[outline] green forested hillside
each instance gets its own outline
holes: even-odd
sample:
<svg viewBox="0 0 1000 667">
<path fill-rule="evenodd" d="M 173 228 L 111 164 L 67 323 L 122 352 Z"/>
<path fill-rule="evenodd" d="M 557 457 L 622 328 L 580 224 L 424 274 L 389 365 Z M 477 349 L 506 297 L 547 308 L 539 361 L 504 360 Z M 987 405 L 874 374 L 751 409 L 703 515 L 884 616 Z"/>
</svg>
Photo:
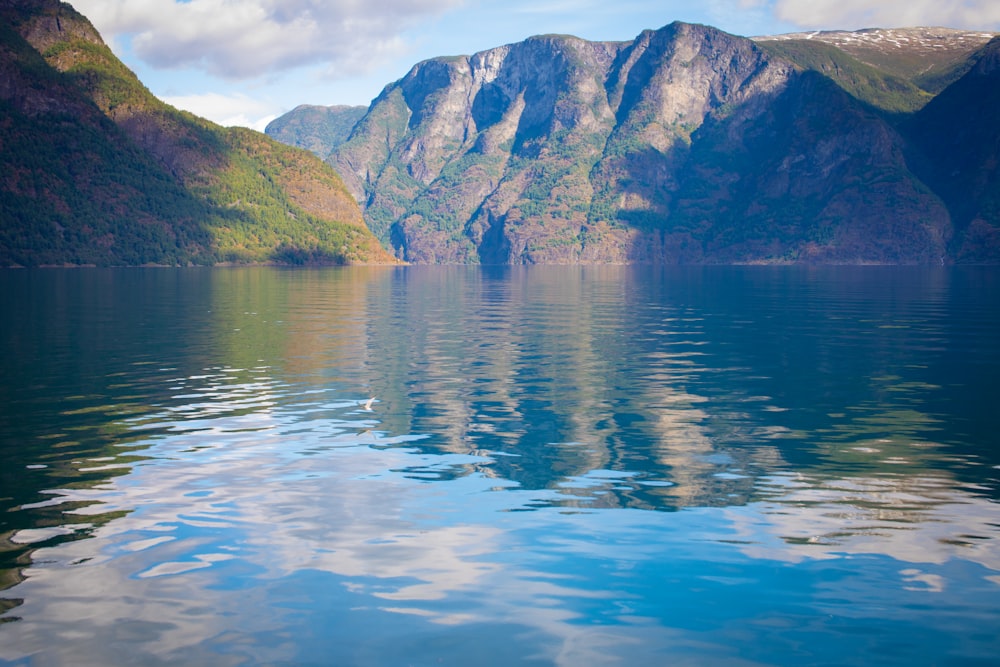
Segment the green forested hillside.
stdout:
<svg viewBox="0 0 1000 667">
<path fill-rule="evenodd" d="M 288 147 L 250 130 L 222 127 L 175 109 L 155 98 L 104 44 L 89 22 L 65 3 L 37 0 L 0 7 L 0 265 L 88 264 L 113 265 L 239 262 L 394 262 L 365 227 L 358 208 L 335 172 L 309 152 Z"/>
</svg>

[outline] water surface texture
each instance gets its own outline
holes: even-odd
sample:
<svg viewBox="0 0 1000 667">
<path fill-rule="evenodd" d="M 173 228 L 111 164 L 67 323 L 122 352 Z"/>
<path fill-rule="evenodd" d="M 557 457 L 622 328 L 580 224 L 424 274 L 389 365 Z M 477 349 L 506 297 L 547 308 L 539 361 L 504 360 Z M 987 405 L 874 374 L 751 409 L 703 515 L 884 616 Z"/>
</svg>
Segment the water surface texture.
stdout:
<svg viewBox="0 0 1000 667">
<path fill-rule="evenodd" d="M 1000 272 L 991 269 L 825 268 L 355 268 L 317 270 L 239 269 L 12 271 L 0 273 L 0 665 L 987 665 L 1000 656 Z"/>
</svg>

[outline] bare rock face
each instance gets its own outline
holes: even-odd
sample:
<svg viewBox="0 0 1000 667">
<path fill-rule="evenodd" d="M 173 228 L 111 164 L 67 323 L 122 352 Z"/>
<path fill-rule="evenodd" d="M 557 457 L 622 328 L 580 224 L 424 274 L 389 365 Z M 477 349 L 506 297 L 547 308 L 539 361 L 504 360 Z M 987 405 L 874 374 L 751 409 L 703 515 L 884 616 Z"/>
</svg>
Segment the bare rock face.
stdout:
<svg viewBox="0 0 1000 667">
<path fill-rule="evenodd" d="M 675 23 L 627 42 L 590 42 L 567 36 L 542 36 L 468 56 L 433 59 L 416 65 L 403 79 L 387 87 L 346 141 L 329 158 L 363 208 L 368 225 L 404 259 L 420 263 L 504 263 L 751 262 L 937 263 L 948 254 L 953 232 L 949 211 L 942 199 L 909 168 L 915 152 L 897 120 L 806 63 L 814 54 L 797 40 L 779 52 L 708 27 Z M 837 54 L 883 88 L 851 73 L 852 81 L 862 80 L 869 97 L 886 94 L 932 95 L 910 83 L 904 86 L 843 51 Z"/>
<path fill-rule="evenodd" d="M 365 206 L 372 229 L 392 241 L 411 261 L 545 262 L 626 261 L 632 231 L 619 222 L 635 212 L 641 217 L 664 209 L 665 189 L 672 185 L 693 132 L 713 108 L 772 93 L 784 85 L 792 69 L 787 65 L 768 67 L 751 43 L 702 27 L 675 24 L 661 31 L 644 33 L 634 43 L 597 43 L 564 36 L 542 36 L 467 57 L 431 60 L 417 65 L 403 80 L 387 88 L 348 142 L 331 158 L 352 191 Z M 395 136 L 382 127 L 397 127 Z"/>
</svg>

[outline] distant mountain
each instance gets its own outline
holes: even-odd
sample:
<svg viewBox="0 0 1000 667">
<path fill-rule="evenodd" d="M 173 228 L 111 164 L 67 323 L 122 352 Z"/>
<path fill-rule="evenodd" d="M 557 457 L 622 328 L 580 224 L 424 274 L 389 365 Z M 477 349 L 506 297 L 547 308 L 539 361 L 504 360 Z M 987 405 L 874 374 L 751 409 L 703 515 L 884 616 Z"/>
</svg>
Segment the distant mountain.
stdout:
<svg viewBox="0 0 1000 667">
<path fill-rule="evenodd" d="M 321 158 L 326 158 L 338 146 L 346 141 L 354 127 L 367 111 L 367 107 L 359 106 L 327 106 L 301 105 L 270 122 L 264 130 L 267 135 L 286 144 L 309 150 Z"/>
<path fill-rule="evenodd" d="M 988 34 L 926 29 L 817 34 L 749 40 L 703 26 L 674 23 L 628 42 L 590 42 L 567 36 L 542 36 L 468 56 L 437 58 L 417 64 L 403 79 L 387 86 L 330 160 L 360 203 L 370 228 L 408 261 L 429 263 L 724 262 L 930 263 L 946 261 L 1000 261 L 995 150 L 998 134 L 992 100 L 998 90 L 989 65 L 997 44 Z"/>
<path fill-rule="evenodd" d="M 978 50 L 996 35 L 988 32 L 959 30 L 937 27 L 919 27 L 915 28 L 869 29 L 854 31 L 819 31 L 808 33 L 798 33 L 752 38 L 762 44 L 777 42 L 804 41 L 814 44 L 825 43 L 882 72 L 886 75 L 903 79 L 932 94 L 940 92 L 971 69 Z"/>
<path fill-rule="evenodd" d="M 311 154 L 288 147 L 250 130 L 223 128 L 169 106 L 155 98 L 109 50 L 91 24 L 68 5 L 52 0 L 5 0 L 0 13 L 0 266 L 62 264 L 130 265 L 235 262 L 394 262 L 365 226 L 358 208 L 335 172 Z"/>
</svg>

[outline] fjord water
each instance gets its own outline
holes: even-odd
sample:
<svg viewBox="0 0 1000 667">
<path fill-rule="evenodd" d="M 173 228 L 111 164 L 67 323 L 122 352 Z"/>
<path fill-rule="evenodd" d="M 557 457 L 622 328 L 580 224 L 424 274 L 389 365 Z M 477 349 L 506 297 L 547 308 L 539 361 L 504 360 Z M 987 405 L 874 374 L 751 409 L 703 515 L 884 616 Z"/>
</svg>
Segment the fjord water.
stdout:
<svg viewBox="0 0 1000 667">
<path fill-rule="evenodd" d="M 993 665 L 1000 654 L 1000 389 L 1000 272 L 993 269 L 718 267 L 348 268 L 328 269 L 45 270 L 0 273 L 0 342 L 3 346 L 0 466 L 0 663 L 18 665 L 667 665 Z"/>
</svg>

